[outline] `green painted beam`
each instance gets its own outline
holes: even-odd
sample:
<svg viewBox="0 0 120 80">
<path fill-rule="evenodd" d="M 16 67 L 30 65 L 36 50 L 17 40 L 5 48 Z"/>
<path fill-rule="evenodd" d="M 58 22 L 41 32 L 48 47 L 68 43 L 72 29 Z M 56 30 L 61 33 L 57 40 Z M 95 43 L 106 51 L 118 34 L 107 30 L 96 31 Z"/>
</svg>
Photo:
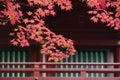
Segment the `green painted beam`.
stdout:
<svg viewBox="0 0 120 80">
<path fill-rule="evenodd" d="M 15 62 L 15 51 L 13 51 L 12 54 L 12 62 Z M 15 73 L 12 73 L 12 77 L 15 77 Z M 12 68 L 15 68 L 15 65 L 12 65 Z"/>
<path fill-rule="evenodd" d="M 7 62 L 10 62 L 10 51 L 7 51 Z M 10 73 L 7 73 L 7 77 L 10 77 Z M 7 65 L 7 68 L 10 68 L 10 65 Z"/>
<path fill-rule="evenodd" d="M 88 57 L 89 59 L 88 53 L 89 55 L 88 51 L 85 51 L 84 55 L 85 53 L 85 62 L 89 62 L 89 60 Z M 89 68 L 88 64 L 87 66 L 86 64 L 85 68 Z M 89 76 L 88 72 L 86 76 L 88 77 Z"/>
<path fill-rule="evenodd" d="M 94 55 L 92 50 L 90 53 L 90 62 L 94 62 Z M 91 72 L 90 77 L 94 77 L 94 73 L 92 73 Z M 92 65 L 89 67 L 94 68 L 94 66 Z"/>
<path fill-rule="evenodd" d="M 97 51 L 96 50 L 95 55 L 96 60 L 94 61 L 99 62 L 99 57 L 101 56 L 97 55 L 100 53 Z M 95 77 L 99 77 L 99 73 L 97 73 L 96 72 Z M 96 67 L 97 68 L 99 68 L 98 64 Z"/>
<path fill-rule="evenodd" d="M 100 62 L 104 62 L 104 52 L 102 50 L 100 53 Z M 104 77 L 106 75 L 103 73 L 101 73 L 101 77 Z M 101 66 L 101 68 L 104 68 L 104 66 Z"/>
<path fill-rule="evenodd" d="M 5 61 L 5 53 L 6 52 L 2 51 L 2 60 L 3 64 Z M 1 77 L 4 77 L 6 75 L 3 73 L 2 72 Z M 4 67 L 6 66 L 2 65 L 2 68 L 6 68 Z"/>
<path fill-rule="evenodd" d="M 21 52 L 19 50 L 17 53 L 17 62 L 22 62 L 20 60 L 21 56 Z M 20 73 L 17 73 L 17 77 L 20 77 Z M 20 68 L 20 65 L 18 65 L 17 68 Z"/>
<path fill-rule="evenodd" d="M 69 59 L 65 59 L 62 61 L 60 62 L 104 62 L 104 53 L 105 55 L 104 51 L 100 50 L 96 50 L 86 51 L 88 50 L 84 51 L 81 50 L 80 52 L 75 52 L 77 53 L 73 56 L 72 57 L 71 55 Z M 80 65 L 79 67 L 78 65 L 74 67 L 73 65 L 68 65 L 70 66 L 66 65 L 67 66 L 60 65 L 60 68 L 104 68 L 104 66 L 97 66 L 99 65 L 95 66 L 91 65 L 92 66 L 85 65 L 87 66 Z M 79 73 L 65 73 L 65 76 L 63 73 L 59 73 L 60 75 L 60 77 L 79 77 Z M 89 73 L 85 76 L 90 77 L 103 77 L 106 75 L 103 73 Z"/>
<path fill-rule="evenodd" d="M 79 60 L 78 56 L 79 58 L 78 53 L 78 52 L 76 52 L 75 57 L 75 62 L 79 62 L 78 58 Z M 79 77 L 79 73 L 77 73 L 76 72 L 75 77 Z M 78 64 L 76 67 L 77 68 L 79 68 Z"/>
<path fill-rule="evenodd" d="M 5 50 L 1 51 L 1 57 L 2 55 L 1 60 L 1 62 L 26 62 L 26 52 L 24 51 L 13 51 L 15 50 L 11 51 L 12 50 L 8 51 L 10 50 L 3 51 Z M 0 73 L 0 77 L 25 77 L 26 75 L 26 73 L 25 72 L 21 73 L 17 72 L 19 73 L 10 72 L 12 73 L 7 72 L 5 73 Z M 21 65 L 14 66 L 16 65 L 3 65 L 0 67 L 5 68 L 16 68 L 14 67 L 21 68 L 26 68 L 26 66 L 25 65 L 19 66 Z M 22 52 L 22 53 L 21 54 L 21 52 Z"/>
<path fill-rule="evenodd" d="M 67 73 L 66 72 L 65 77 L 68 77 L 69 75 L 69 73 Z M 65 62 L 68 62 L 68 59 L 65 59 Z M 68 65 L 66 65 L 65 68 L 68 68 Z"/>
<path fill-rule="evenodd" d="M 61 74 L 60 72 L 60 77 L 64 77 L 62 72 Z M 63 65 L 60 65 L 60 68 L 63 68 Z M 63 62 L 63 60 L 60 61 Z"/>
<path fill-rule="evenodd" d="M 84 58 L 83 57 L 84 54 L 81 50 L 80 55 L 80 62 L 84 62 Z M 84 68 L 83 64 L 82 66 L 81 64 L 80 68 Z"/>
<path fill-rule="evenodd" d="M 23 51 L 22 56 L 22 62 L 26 62 L 26 53 L 27 52 Z M 24 73 L 22 73 L 22 77 L 25 77 L 26 74 Z M 26 68 L 26 66 L 24 65 L 22 65 L 22 68 Z"/>
<path fill-rule="evenodd" d="M 70 56 L 70 62 L 73 62 L 74 57 L 72 56 Z M 74 73 L 72 73 L 71 72 L 70 77 L 73 77 L 74 75 Z M 73 65 L 70 65 L 71 68 L 74 68 Z"/>
</svg>

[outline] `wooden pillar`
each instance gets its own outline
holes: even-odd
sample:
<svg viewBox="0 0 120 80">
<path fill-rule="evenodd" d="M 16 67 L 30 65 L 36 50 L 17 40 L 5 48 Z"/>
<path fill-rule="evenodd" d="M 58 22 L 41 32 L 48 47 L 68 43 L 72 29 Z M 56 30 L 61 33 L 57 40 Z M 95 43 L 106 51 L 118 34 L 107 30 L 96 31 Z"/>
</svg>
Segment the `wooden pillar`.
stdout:
<svg viewBox="0 0 120 80">
<path fill-rule="evenodd" d="M 81 71 L 80 73 L 80 77 L 82 77 L 82 80 L 86 80 L 86 76 L 87 72 L 85 71 Z"/>
<path fill-rule="evenodd" d="M 39 67 L 39 64 L 34 64 L 34 71 L 33 75 L 35 79 L 35 80 L 39 80 L 38 79 L 40 76 L 40 72 L 38 71 Z"/>
<path fill-rule="evenodd" d="M 119 46 L 117 47 L 116 47 L 114 55 L 114 62 L 118 62 L 117 63 L 119 62 L 120 64 L 120 46 Z M 120 78 L 120 73 L 118 73 L 114 75 L 118 77 L 119 76 Z M 115 66 L 115 68 L 120 68 L 120 66 Z"/>
<path fill-rule="evenodd" d="M 31 56 L 31 60 L 29 61 L 34 62 L 39 62 L 39 55 L 38 46 L 36 47 L 32 46 L 31 49 L 30 56 L 31 54 L 30 58 Z"/>
<path fill-rule="evenodd" d="M 44 54 L 42 54 L 42 63 L 46 63 L 46 55 Z M 42 73 L 42 77 L 46 77 L 46 73 Z M 42 68 L 45 69 L 46 67 L 46 65 L 42 65 Z"/>
<path fill-rule="evenodd" d="M 107 53 L 107 62 L 112 63 L 114 63 L 114 54 L 113 50 L 108 50 Z M 113 77 L 115 75 L 112 73 L 108 73 L 107 76 Z M 109 66 L 106 68 L 114 68 L 114 66 Z"/>
</svg>

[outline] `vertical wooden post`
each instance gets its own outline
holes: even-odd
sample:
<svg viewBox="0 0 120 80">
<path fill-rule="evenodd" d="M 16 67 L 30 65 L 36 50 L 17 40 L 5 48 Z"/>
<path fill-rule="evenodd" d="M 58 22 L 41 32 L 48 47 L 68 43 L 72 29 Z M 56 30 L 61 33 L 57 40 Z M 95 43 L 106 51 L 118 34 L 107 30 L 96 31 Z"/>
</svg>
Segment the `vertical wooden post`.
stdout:
<svg viewBox="0 0 120 80">
<path fill-rule="evenodd" d="M 107 62 L 109 62 L 110 64 L 110 62 L 114 63 L 114 58 L 115 60 L 114 56 L 115 54 L 112 50 L 108 50 L 107 53 Z M 114 77 L 114 73 L 108 73 L 107 76 Z M 114 66 L 107 66 L 107 68 L 114 68 Z"/>
<path fill-rule="evenodd" d="M 115 61 L 115 62 L 119 62 L 120 64 L 120 46 L 118 46 L 115 51 L 114 57 Z M 120 78 L 120 73 L 118 73 L 114 75 L 118 77 L 119 76 Z M 115 68 L 120 68 L 120 66 L 115 66 Z"/>
<path fill-rule="evenodd" d="M 34 70 L 33 75 L 35 79 L 39 77 L 40 76 L 40 72 L 38 71 L 39 67 L 39 64 L 34 64 Z"/>
<path fill-rule="evenodd" d="M 86 71 L 81 71 L 80 74 L 80 76 L 86 78 Z"/>
<path fill-rule="evenodd" d="M 45 63 L 46 63 L 46 55 L 44 53 L 42 56 L 42 62 Z M 46 73 L 42 73 L 42 77 L 46 77 Z M 42 68 L 45 69 L 46 67 L 46 65 L 42 65 Z"/>
</svg>

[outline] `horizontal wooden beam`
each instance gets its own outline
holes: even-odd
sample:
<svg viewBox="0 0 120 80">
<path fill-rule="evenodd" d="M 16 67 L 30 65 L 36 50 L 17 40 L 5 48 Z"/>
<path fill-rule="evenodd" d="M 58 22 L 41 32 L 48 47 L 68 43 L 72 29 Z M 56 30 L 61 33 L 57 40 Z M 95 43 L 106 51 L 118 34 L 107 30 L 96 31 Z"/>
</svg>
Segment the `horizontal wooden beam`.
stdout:
<svg viewBox="0 0 120 80">
<path fill-rule="evenodd" d="M 101 66 L 99 65 L 106 66 L 113 66 L 120 65 L 120 63 L 116 62 L 117 63 L 107 63 L 109 62 L 103 63 L 89 62 L 45 62 L 47 63 L 39 62 L 0 62 L 0 65 L 90 65 L 94 66 L 98 65 Z"/>
<path fill-rule="evenodd" d="M 82 46 L 92 46 L 90 47 L 97 46 L 97 47 L 104 46 L 119 46 L 118 41 L 119 40 L 108 40 L 104 39 L 106 40 L 102 39 L 97 40 L 85 39 L 78 39 L 74 41 L 75 45 Z"/>
<path fill-rule="evenodd" d="M 94 47 L 93 46 L 99 47 L 104 46 L 102 47 L 106 46 L 110 46 L 108 47 L 113 46 L 119 46 L 118 42 L 119 44 L 119 40 L 105 39 L 86 39 L 88 38 L 84 39 L 79 38 L 81 37 L 77 37 L 73 39 L 72 39 L 74 43 L 74 45 L 78 46 L 82 46 L 80 47 L 85 46 L 87 47 L 88 46 Z M 10 41 L 6 40 L 0 40 L 0 44 L 1 48 L 3 46 L 12 46 L 10 47 L 14 46 L 8 42 Z M 40 45 L 34 42 L 30 44 L 32 45 L 30 46 L 38 46 Z"/>
<path fill-rule="evenodd" d="M 80 77 L 38 77 L 38 80 L 120 80 L 120 77 L 86 77 L 88 78 Z M 5 77 L 0 77 L 0 80 L 35 80 L 35 77 L 7 77 L 9 78 Z"/>
<path fill-rule="evenodd" d="M 79 68 L 80 69 L 74 68 L 75 69 L 70 68 L 64 69 L 66 68 L 45 68 L 47 69 L 39 68 L 13 68 L 15 69 L 11 68 L 2 68 L 1 70 L 0 68 L 0 72 L 31 72 L 35 71 L 46 72 L 52 72 L 50 73 L 59 72 L 80 72 L 84 71 L 87 72 L 91 72 L 96 73 L 94 72 L 100 73 L 104 73 L 102 72 L 107 73 L 116 73 L 120 72 L 120 69 L 110 68 L 102 69 L 98 68 L 100 69 L 93 68 L 95 69 L 87 68 L 83 69 Z"/>
</svg>

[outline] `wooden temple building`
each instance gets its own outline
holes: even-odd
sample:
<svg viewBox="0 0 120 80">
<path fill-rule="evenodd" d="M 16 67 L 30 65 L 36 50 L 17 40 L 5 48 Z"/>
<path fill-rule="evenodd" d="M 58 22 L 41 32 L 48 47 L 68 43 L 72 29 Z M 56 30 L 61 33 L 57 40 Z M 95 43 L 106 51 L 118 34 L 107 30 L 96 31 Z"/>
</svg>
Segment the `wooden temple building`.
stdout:
<svg viewBox="0 0 120 80">
<path fill-rule="evenodd" d="M 73 40 L 75 44 L 75 47 L 77 51 L 75 55 L 70 57 L 69 59 L 65 59 L 59 62 L 48 62 L 47 60 L 47 56 L 45 55 L 40 54 L 40 46 L 35 43 L 31 43 L 31 46 L 22 48 L 23 47 L 16 47 L 12 46 L 9 42 L 10 38 L 9 33 L 12 30 L 11 27 L 0 27 L 0 80 L 120 80 L 120 30 L 116 31 L 112 28 L 108 27 L 105 26 L 105 24 L 99 23 L 93 23 L 90 19 L 90 15 L 87 14 L 88 8 L 86 4 L 78 2 L 80 1 L 78 0 L 72 0 L 73 8 L 72 10 L 68 11 L 61 11 L 60 9 L 56 9 L 57 13 L 57 15 L 53 17 L 54 16 L 50 16 L 46 18 L 46 23 L 49 28 L 53 31 L 58 34 L 62 34 L 64 37 L 69 38 Z"/>
</svg>

